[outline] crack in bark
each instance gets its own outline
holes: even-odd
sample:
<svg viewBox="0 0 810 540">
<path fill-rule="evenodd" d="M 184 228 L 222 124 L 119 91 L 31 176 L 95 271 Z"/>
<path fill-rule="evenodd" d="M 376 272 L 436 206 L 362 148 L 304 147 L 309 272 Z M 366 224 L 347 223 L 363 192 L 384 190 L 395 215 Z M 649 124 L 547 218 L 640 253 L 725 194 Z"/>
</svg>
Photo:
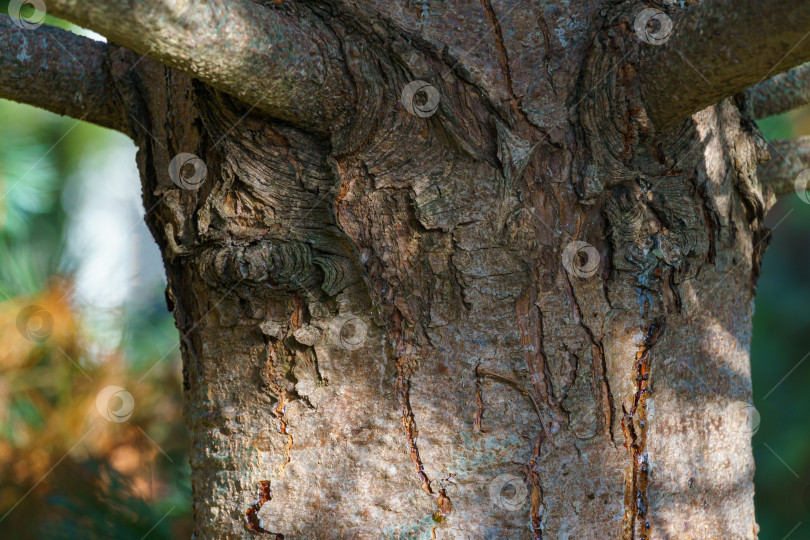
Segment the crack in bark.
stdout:
<svg viewBox="0 0 810 540">
<path fill-rule="evenodd" d="M 543 39 L 545 50 L 543 61 L 545 66 L 549 82 L 549 86 L 556 96 L 556 90 L 554 86 L 553 74 L 550 63 L 551 51 L 550 32 L 547 23 L 541 13 L 541 15 L 537 18 Z"/>
<path fill-rule="evenodd" d="M 290 453 L 294 443 L 294 438 L 288 431 L 288 425 L 284 419 L 284 410 L 290 401 L 301 399 L 309 408 L 313 407 L 307 396 L 300 395 L 295 387 L 297 381 L 292 374 L 295 366 L 295 353 L 286 349 L 283 344 L 284 334 L 275 336 L 265 336 L 265 351 L 266 356 L 262 374 L 263 381 L 278 398 L 271 411 L 279 422 L 278 432 L 288 438 L 283 454 L 284 461 L 279 468 L 282 473 L 286 472 L 286 467 L 291 461 Z M 293 310 L 290 316 L 290 334 L 305 324 L 307 315 L 305 302 L 297 295 L 292 295 Z M 289 362 L 284 372 L 279 372 L 276 368 L 280 365 L 279 354 L 289 358 Z"/>
<path fill-rule="evenodd" d="M 281 472 L 285 472 L 287 465 L 291 462 L 290 451 L 294 444 L 294 440 L 291 434 L 287 432 L 287 424 L 284 420 L 284 408 L 286 407 L 285 398 L 286 394 L 282 394 L 276 408 L 275 408 L 274 413 L 280 422 L 279 429 L 279 433 L 287 436 L 288 442 L 284 449 L 284 461 L 280 467 Z"/>
<path fill-rule="evenodd" d="M 416 441 L 418 437 L 418 431 L 412 409 L 410 403 L 410 377 L 412 370 L 408 365 L 410 362 L 410 358 L 405 356 L 398 359 L 397 364 L 398 375 L 395 385 L 395 389 L 400 408 L 402 426 L 407 436 L 408 451 L 411 460 L 417 472 L 423 490 L 430 495 L 434 495 L 431 485 L 431 481 L 424 470 L 424 466 L 421 459 Z"/>
<path fill-rule="evenodd" d="M 437 510 L 433 516 L 434 521 L 438 524 L 446 520 L 452 512 L 452 504 L 443 487 L 437 493 L 433 490 L 430 479 L 425 471 L 416 440 L 418 436 L 418 429 L 410 402 L 411 376 L 414 372 L 413 357 L 407 354 L 402 354 L 396 361 L 397 377 L 395 383 L 395 392 L 400 408 L 401 420 L 403 428 L 407 437 L 407 444 L 409 456 L 420 480 L 422 489 L 436 500 Z M 392 331 L 399 350 L 405 347 L 402 325 L 403 319 L 400 311 L 394 310 L 394 323 Z"/>
<path fill-rule="evenodd" d="M 410 357 L 403 356 L 397 362 L 398 376 L 395 385 L 396 393 L 400 406 L 402 425 L 407 437 L 409 455 L 421 482 L 422 488 L 425 492 L 436 499 L 437 509 L 433 516 L 433 520 L 438 524 L 444 522 L 452 512 L 452 504 L 444 488 L 440 488 L 437 493 L 433 490 L 430 479 L 425 471 L 416 440 L 418 436 L 418 430 L 413 412 L 410 403 L 410 377 L 412 370 L 409 365 Z"/>
<path fill-rule="evenodd" d="M 612 423 L 615 413 L 615 404 L 607 375 L 607 370 L 606 361 L 602 339 L 604 334 L 597 338 L 590 327 L 583 320 L 583 314 L 571 282 L 567 271 L 563 269 L 569 298 L 571 299 L 577 320 L 580 326 L 586 333 L 592 345 L 592 352 L 594 363 L 597 367 L 596 371 L 602 386 L 602 397 L 604 413 L 604 421 L 606 424 L 606 429 L 612 441 L 615 442 Z"/>
<path fill-rule="evenodd" d="M 541 411 L 533 395 L 516 381 L 505 376 L 480 369 L 477 364 L 476 369 L 476 384 L 478 389 L 480 385 L 480 376 L 486 376 L 510 385 L 529 398 L 538 416 L 541 430 L 534 447 L 532 459 L 525 467 L 528 481 L 532 484 L 530 519 L 532 524 L 533 536 L 535 540 L 542 540 L 542 518 L 540 511 L 543 501 L 543 491 L 537 468 L 537 462 L 539 458 L 540 446 L 547 436 L 542 417 Z M 483 412 L 483 403 L 480 399 L 480 394 L 477 389 L 476 394 L 479 401 L 479 413 Z"/>
<path fill-rule="evenodd" d="M 611 440 L 615 443 L 616 441 L 613 426 L 613 421 L 615 413 L 615 401 L 610 386 L 607 374 L 606 356 L 604 350 L 604 345 L 602 342 L 602 335 L 598 340 L 598 345 L 594 350 L 597 355 L 598 376 L 602 386 L 602 396 L 605 415 L 604 421 Z"/>
<path fill-rule="evenodd" d="M 533 395 L 516 381 L 505 376 L 494 373 L 481 369 L 477 369 L 477 373 L 480 375 L 486 376 L 505 383 L 511 385 L 530 399 L 542 425 L 542 416 L 541 411 Z"/>
<path fill-rule="evenodd" d="M 652 392 L 650 385 L 650 374 L 652 359 L 652 349 L 663 330 L 664 320 L 661 315 L 643 327 L 644 336 L 636 354 L 636 389 L 630 411 L 625 410 L 622 426 L 625 437 L 625 444 L 632 456 L 631 478 L 625 492 L 623 525 L 623 540 L 636 540 L 636 528 L 639 523 L 642 531 L 639 540 L 647 540 L 650 523 L 647 517 L 647 488 L 649 477 L 649 462 L 646 450 L 647 436 L 647 398 Z"/>
<path fill-rule="evenodd" d="M 501 69 L 508 92 L 512 99 L 517 110 L 517 98 L 514 93 L 508 55 L 504 41 L 502 30 L 496 14 L 490 0 L 481 0 L 481 4 L 484 9 L 487 18 L 492 28 L 495 38 L 495 45 L 498 51 Z"/>
<path fill-rule="evenodd" d="M 478 362 L 474 370 L 476 383 L 476 391 L 475 391 L 477 407 L 478 407 L 474 422 L 474 430 L 477 432 L 483 432 L 482 427 L 484 408 L 483 396 L 482 395 L 481 380 L 479 370 L 480 362 Z"/>
<path fill-rule="evenodd" d="M 531 383 L 537 395 L 549 408 L 548 414 L 552 420 L 556 422 L 566 418 L 567 416 L 560 406 L 555 397 L 543 347 L 542 324 L 541 315 L 538 308 L 533 304 L 535 296 L 534 291 L 530 290 L 519 298 L 516 305 L 520 335 L 520 343 L 524 351 L 524 357 L 531 376 Z"/>
<path fill-rule="evenodd" d="M 528 478 L 532 486 L 530 518 L 532 526 L 534 540 L 542 540 L 543 536 L 541 508 L 543 504 L 543 498 L 544 494 L 537 469 L 541 446 L 547 435 L 545 429 L 542 429 L 535 443 L 532 457 L 526 469 Z"/>
<path fill-rule="evenodd" d="M 273 540 L 284 540 L 284 534 L 270 532 L 263 528 L 258 513 L 264 504 L 272 500 L 272 493 L 270 487 L 270 481 L 264 480 L 259 482 L 258 492 L 259 498 L 253 503 L 249 507 L 245 513 L 246 517 L 246 525 L 249 531 L 256 534 L 263 535 L 269 535 L 273 537 Z"/>
<path fill-rule="evenodd" d="M 283 435 L 287 436 L 288 442 L 284 449 L 283 455 L 284 459 L 283 463 L 279 467 L 281 472 L 285 471 L 287 465 L 291 462 L 290 451 L 294 444 L 294 440 L 291 434 L 287 430 L 287 425 L 284 419 L 284 411 L 289 399 L 295 399 L 302 398 L 305 402 L 309 402 L 306 398 L 298 395 L 295 389 L 294 383 L 287 381 L 285 377 L 275 370 L 278 356 L 277 349 L 277 342 L 272 338 L 267 341 L 265 346 L 266 352 L 265 364 L 262 373 L 262 380 L 271 390 L 276 396 L 278 400 L 274 405 L 271 412 L 280 422 L 278 432 Z M 278 383 L 282 380 L 282 384 Z"/>
</svg>

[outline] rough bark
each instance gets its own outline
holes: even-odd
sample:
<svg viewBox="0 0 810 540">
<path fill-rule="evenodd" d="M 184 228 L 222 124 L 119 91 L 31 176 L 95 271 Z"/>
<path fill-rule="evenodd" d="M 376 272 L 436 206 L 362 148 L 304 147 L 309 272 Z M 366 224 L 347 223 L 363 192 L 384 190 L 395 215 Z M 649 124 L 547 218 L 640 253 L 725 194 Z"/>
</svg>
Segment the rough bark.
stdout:
<svg viewBox="0 0 810 540">
<path fill-rule="evenodd" d="M 759 169 L 759 174 L 763 186 L 775 196 L 797 193 L 803 194 L 808 191 L 808 182 L 810 182 L 810 137 L 805 136 L 792 140 L 778 140 L 769 144 L 771 159 Z"/>
<path fill-rule="evenodd" d="M 671 36 L 661 45 L 646 45 L 642 55 L 640 75 L 643 81 L 645 98 L 650 116 L 656 125 L 669 126 L 735 92 L 741 92 L 766 79 L 810 60 L 810 3 L 796 0 L 704 0 L 698 4 L 673 15 Z M 751 31 L 757 29 L 756 39 L 752 39 Z"/>
<path fill-rule="evenodd" d="M 746 99 L 750 104 L 753 117 L 758 119 L 778 115 L 810 104 L 810 62 L 761 82 L 746 91 Z"/>
<path fill-rule="evenodd" d="M 60 114 L 80 119 L 113 129 L 127 132 L 127 125 L 121 105 L 115 101 L 115 92 L 106 64 L 106 44 L 94 41 L 57 28 L 45 26 L 34 29 L 25 29 L 14 24 L 9 16 L 0 15 L 0 38 L 5 54 L 0 54 L 0 98 L 15 99 Z"/>
<path fill-rule="evenodd" d="M 489 0 L 451 6 L 330 2 L 323 25 L 310 37 L 330 41 L 333 61 L 351 71 L 355 112 L 324 130 L 294 113 L 273 116 L 217 90 L 236 91 L 213 80 L 198 80 L 123 48 L 111 47 L 111 73 L 139 150 L 146 220 L 163 252 L 169 282 L 167 300 L 181 334 L 187 419 L 191 438 L 196 538 L 244 538 L 265 530 L 294 538 L 755 538 L 749 412 L 751 385 L 748 359 L 752 299 L 767 235 L 761 223 L 766 207 L 755 171 L 768 155 L 742 97 L 722 101 L 669 128 L 650 124 L 649 98 L 641 43 L 632 32 L 635 12 L 629 4 L 533 4 L 519 8 Z M 199 155 L 195 172 L 176 166 L 180 153 Z M 177 68 L 176 58 L 158 57 Z"/>
<path fill-rule="evenodd" d="M 83 0 L 49 0 L 47 6 L 49 13 L 94 30 L 114 41 L 144 55 L 148 55 L 246 101 L 280 119 L 297 123 L 309 129 L 323 129 L 324 120 L 339 122 L 343 116 L 353 112 L 350 73 L 334 60 L 347 52 L 338 49 L 339 36 L 333 35 L 335 28 L 325 28 L 315 8 L 293 3 L 266 4 L 252 0 L 208 0 L 196 2 L 189 0 L 144 0 L 137 2 L 126 0 L 106 0 L 102 2 L 87 2 Z"/>
</svg>

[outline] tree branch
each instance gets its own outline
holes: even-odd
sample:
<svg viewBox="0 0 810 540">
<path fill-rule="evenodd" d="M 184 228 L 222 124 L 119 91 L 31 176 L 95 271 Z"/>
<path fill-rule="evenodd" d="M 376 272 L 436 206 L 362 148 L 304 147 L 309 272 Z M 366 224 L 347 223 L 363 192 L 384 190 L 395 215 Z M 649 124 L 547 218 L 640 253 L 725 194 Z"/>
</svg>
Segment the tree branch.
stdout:
<svg viewBox="0 0 810 540">
<path fill-rule="evenodd" d="M 189 0 L 105 0 L 89 2 L 85 0 L 48 0 L 49 13 L 100 33 L 112 41 L 160 61 L 263 110 L 276 117 L 316 131 L 325 131 L 330 120 L 346 113 L 346 104 L 351 98 L 346 72 L 338 59 L 344 58 L 339 44 L 330 30 L 317 27 L 310 12 L 308 17 L 298 16 L 296 5 L 272 6 L 249 0 L 209 0 L 193 2 Z"/>
<path fill-rule="evenodd" d="M 774 75 L 810 60 L 810 3 L 805 0 L 704 0 L 702 3 L 686 8 L 679 17 L 673 19 L 673 30 L 668 40 L 660 45 L 642 44 L 640 55 L 640 75 L 643 93 L 648 113 L 656 126 L 667 127 L 729 96 L 742 91 Z"/>
<path fill-rule="evenodd" d="M 87 121 L 109 128 L 128 133 L 128 127 L 122 107 L 115 100 L 115 91 L 105 64 L 106 54 L 106 45 L 55 27 L 41 26 L 35 29 L 24 29 L 15 25 L 10 17 L 0 15 L 0 43 L 4 44 L 0 56 L 0 97 L 36 106 L 60 114 Z"/>
<path fill-rule="evenodd" d="M 810 63 L 807 63 L 760 83 L 746 91 L 746 97 L 750 104 L 754 118 L 759 119 L 784 113 L 806 105 L 810 104 Z"/>
<path fill-rule="evenodd" d="M 799 181 L 797 186 L 797 178 L 801 172 L 810 168 L 810 136 L 789 140 L 780 140 L 771 142 L 769 146 L 771 153 L 771 160 L 761 166 L 758 171 L 758 177 L 763 186 L 770 188 L 778 196 L 807 191 L 808 187 L 805 182 Z M 808 173 L 805 180 L 810 180 L 810 173 Z"/>
</svg>

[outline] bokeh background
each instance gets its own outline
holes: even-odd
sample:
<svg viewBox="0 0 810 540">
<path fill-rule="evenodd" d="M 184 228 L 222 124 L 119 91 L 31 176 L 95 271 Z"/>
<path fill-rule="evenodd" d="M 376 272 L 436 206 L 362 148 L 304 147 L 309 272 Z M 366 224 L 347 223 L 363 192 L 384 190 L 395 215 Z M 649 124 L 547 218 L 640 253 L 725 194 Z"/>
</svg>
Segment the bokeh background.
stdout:
<svg viewBox="0 0 810 540">
<path fill-rule="evenodd" d="M 134 144 L 122 134 L 0 99 L 0 539 L 170 539 L 191 537 L 191 495 L 188 459 L 188 438 L 182 414 L 182 379 L 177 331 L 164 299 L 165 280 L 158 250 L 144 224 Z M 120 391 L 98 407 L 97 394 L 114 384 L 132 395 L 132 406 Z M 102 39 L 50 17 L 45 22 Z M 0 0 L 0 12 L 5 16 L 8 0 Z"/>
<path fill-rule="evenodd" d="M 144 224 L 134 145 L 122 135 L 27 106 L 0 100 L 0 537 L 7 539 L 151 539 L 190 538 L 191 528 L 188 441 L 182 414 L 181 377 L 178 335 L 164 301 L 165 278 L 157 249 Z M 774 230 L 759 282 L 752 349 L 754 402 L 761 419 L 753 441 L 756 468 L 756 504 L 761 540 L 810 539 L 810 265 L 810 205 L 794 194 L 781 199 L 766 221 Z M 124 422 L 108 421 L 99 412 L 95 397 L 110 384 L 126 389 L 134 399 L 133 415 Z M 810 109 L 759 122 L 769 140 L 810 134 Z M 129 411 L 123 398 L 114 397 L 108 409 Z M 7 0 L 0 0 L 0 12 L 5 12 Z M 68 26 L 50 18 L 46 23 Z"/>
<path fill-rule="evenodd" d="M 756 297 L 751 354 L 754 405 L 759 413 L 760 424 L 752 439 L 756 467 L 755 480 L 755 502 L 761 540 L 810 540 L 810 205 L 795 193 L 780 198 L 765 220 L 772 231 L 770 243 L 765 255 Z M 810 107 L 757 122 L 768 140 L 787 139 L 810 135 Z M 776 153 L 771 152 L 773 159 L 780 159 Z"/>
</svg>

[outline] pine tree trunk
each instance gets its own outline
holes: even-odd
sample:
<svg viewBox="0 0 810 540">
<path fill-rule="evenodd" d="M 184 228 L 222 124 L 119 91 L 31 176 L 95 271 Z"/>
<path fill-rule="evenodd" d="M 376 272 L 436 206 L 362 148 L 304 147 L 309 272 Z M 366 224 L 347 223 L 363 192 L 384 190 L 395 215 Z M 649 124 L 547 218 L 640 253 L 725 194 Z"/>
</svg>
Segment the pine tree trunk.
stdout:
<svg viewBox="0 0 810 540">
<path fill-rule="evenodd" d="M 547 7 L 531 46 L 547 51 L 532 58 L 507 49 L 494 9 L 486 1 L 476 14 L 492 26 L 495 46 L 482 51 L 441 29 L 468 55 L 422 54 L 428 45 L 393 35 L 388 25 L 345 7 L 357 27 L 334 35 L 349 62 L 347 77 L 377 81 L 355 89 L 360 106 L 337 137 L 292 127 L 152 61 L 121 49 L 112 67 L 123 81 L 120 92 L 140 107 L 137 145 L 148 223 L 162 250 L 170 283 L 166 294 L 182 339 L 186 412 L 191 439 L 196 539 L 244 538 L 263 529 L 290 538 L 488 538 L 755 539 L 749 353 L 753 293 L 766 236 L 761 223 L 764 207 L 754 171 L 767 154 L 740 98 L 725 100 L 666 132 L 653 133 L 639 107 L 632 51 L 639 46 L 623 24 L 606 22 L 601 34 L 564 44 L 564 21 L 593 15 L 567 8 L 565 18 Z M 365 42 L 384 41 L 391 57 L 373 56 Z M 479 81 L 506 104 L 494 107 L 471 80 Z M 182 152 L 200 157 L 181 169 Z"/>
</svg>

